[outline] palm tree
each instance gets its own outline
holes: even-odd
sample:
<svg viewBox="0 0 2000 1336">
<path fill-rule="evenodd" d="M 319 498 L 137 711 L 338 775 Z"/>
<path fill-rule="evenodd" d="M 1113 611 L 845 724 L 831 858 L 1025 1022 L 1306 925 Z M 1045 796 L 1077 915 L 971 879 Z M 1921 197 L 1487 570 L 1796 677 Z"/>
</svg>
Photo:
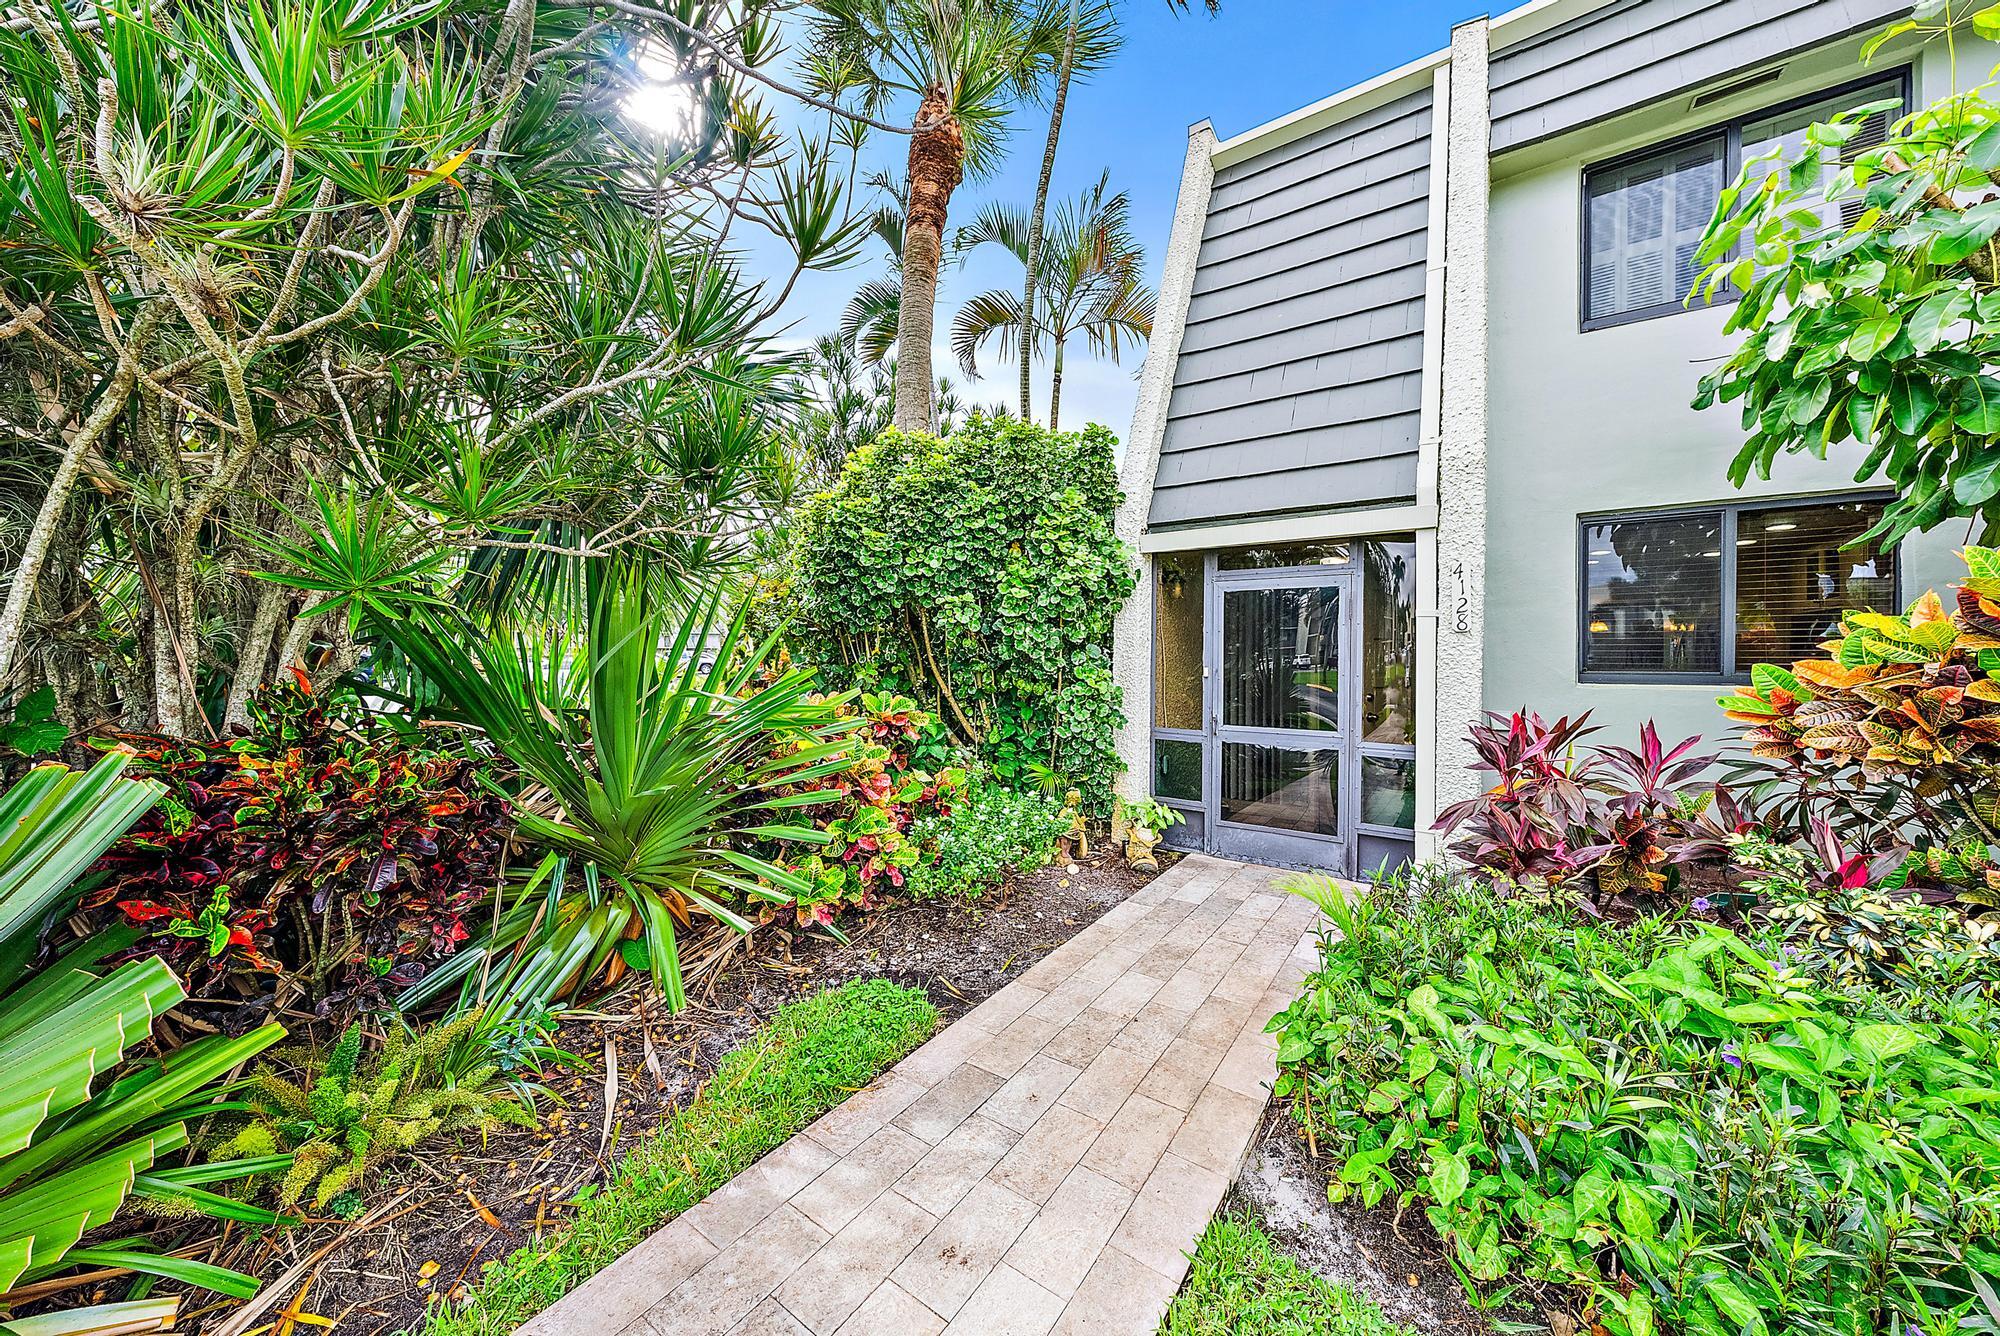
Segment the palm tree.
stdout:
<svg viewBox="0 0 2000 1336">
<path fill-rule="evenodd" d="M 1108 0 L 1094 0 L 1088 29 L 1084 27 L 1083 0 L 1069 0 L 1062 54 L 1056 74 L 1038 184 L 1028 222 L 1021 303 L 1024 309 L 1032 308 L 1039 279 L 1046 207 L 1070 85 L 1074 76 L 1091 73 L 1108 63 L 1121 42 L 1117 22 Z M 1024 422 L 1031 419 L 1031 357 L 1032 321 L 1019 322 L 1018 350 L 1019 366 L 1019 415 Z"/>
<path fill-rule="evenodd" d="M 1157 296 L 1139 280 L 1144 254 L 1130 232 L 1128 198 L 1123 192 L 1108 196 L 1108 172 L 1093 188 L 1058 209 L 1048 239 L 1045 268 L 1038 276 L 1031 315 L 1024 321 L 1022 300 L 1013 293 L 994 288 L 969 300 L 953 322 L 952 346 L 966 375 L 976 378 L 978 349 L 990 338 L 999 338 L 1002 360 L 1019 345 L 1052 358 L 1050 429 L 1058 428 L 1065 348 L 1071 336 L 1083 335 L 1092 351 L 1118 362 L 1123 341 L 1140 342 L 1150 336 Z M 995 204 L 987 206 L 955 239 L 960 250 L 987 243 L 1000 245 L 1026 264 L 1029 251 L 1029 217 L 1019 209 Z"/>
<path fill-rule="evenodd" d="M 1022 302 L 1024 307 L 1032 305 L 1039 277 L 1045 211 L 1066 107 L 1069 86 L 1075 73 L 1094 70 L 1109 60 L 1121 44 L 1116 19 L 1107 0 L 1094 10 L 1090 28 L 1084 29 L 1082 0 L 1069 0 L 1062 57 L 1058 65 L 1039 180 L 1029 219 Z M 1019 341 L 1019 413 L 1023 422 L 1031 418 L 1030 325 L 1023 321 Z M 1190 7 L 1189 0 L 1166 0 L 1170 11 L 1184 14 Z M 1219 13 L 1221 0 L 1203 0 L 1203 6 L 1211 18 Z"/>
<path fill-rule="evenodd" d="M 803 354 L 797 375 L 801 403 L 794 415 L 788 437 L 798 495 L 808 495 L 833 484 L 849 455 L 881 434 L 891 423 L 896 365 L 894 355 L 859 356 L 845 336 L 823 335 Z M 1006 405 L 973 406 L 964 401 L 949 376 L 938 376 L 934 391 L 937 435 L 949 436 L 970 412 L 1002 417 L 1009 411 Z"/>
<path fill-rule="evenodd" d="M 944 230 L 953 193 L 965 179 L 983 177 L 997 165 L 1008 113 L 1031 91 L 1058 54 L 1062 29 L 1043 8 L 1026 6 L 1019 0 L 822 0 L 809 20 L 814 61 L 847 72 L 861 111 L 872 116 L 913 97 L 917 102 L 908 157 L 896 339 L 898 351 L 893 424 L 904 430 L 931 431 L 934 425 L 931 343 Z"/>
</svg>

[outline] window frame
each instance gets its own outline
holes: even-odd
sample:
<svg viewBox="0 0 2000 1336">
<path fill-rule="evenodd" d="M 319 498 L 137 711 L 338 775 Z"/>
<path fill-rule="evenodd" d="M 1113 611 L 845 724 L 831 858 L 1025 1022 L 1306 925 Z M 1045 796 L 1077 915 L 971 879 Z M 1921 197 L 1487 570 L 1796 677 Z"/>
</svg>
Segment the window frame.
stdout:
<svg viewBox="0 0 2000 1336">
<path fill-rule="evenodd" d="M 1735 665 L 1737 622 L 1737 523 L 1743 514 L 1821 504 L 1889 503 L 1896 499 L 1893 491 L 1869 489 L 1857 491 L 1801 494 L 1750 500 L 1578 513 L 1576 517 L 1575 584 L 1576 681 L 1588 685 L 1739 685 L 1750 680 L 1750 665 Z M 1719 542 L 1727 560 L 1720 559 L 1719 672 L 1590 669 L 1587 664 L 1589 643 L 1588 564 L 1591 527 L 1608 523 L 1680 518 L 1708 514 L 1719 514 Z M 1890 547 L 1892 600 L 1897 611 L 1905 605 L 1903 544 Z"/>
<path fill-rule="evenodd" d="M 1201 716 L 1197 728 L 1161 727 L 1157 722 L 1157 695 L 1159 679 L 1159 557 L 1188 557 L 1186 552 L 1159 553 L 1149 565 L 1148 592 L 1151 603 L 1148 633 L 1149 709 L 1149 726 L 1147 795 L 1166 806 L 1181 811 L 1185 820 L 1190 813 L 1202 819 L 1204 844 L 1206 835 L 1208 749 L 1205 744 L 1212 709 L 1212 675 L 1206 670 L 1206 607 L 1209 581 L 1212 577 L 1212 554 L 1197 552 L 1202 572 L 1204 617 L 1202 631 L 1204 668 L 1201 683 Z M 1158 742 L 1193 742 L 1200 748 L 1202 777 L 1198 797 L 1193 800 L 1163 797 L 1154 792 L 1158 768 Z"/>
<path fill-rule="evenodd" d="M 1579 328 L 1584 333 L 1654 319 L 1678 312 L 1724 306 L 1737 300 L 1740 294 L 1726 282 L 1712 298 L 1692 306 L 1690 300 L 1666 302 L 1600 317 L 1590 315 L 1591 211 L 1590 179 L 1594 173 L 1621 168 L 1639 160 L 1683 148 L 1720 136 L 1723 142 L 1722 177 L 1725 189 L 1736 180 L 1743 167 L 1742 129 L 1748 123 L 1780 115 L 1825 100 L 1891 82 L 1896 84 L 1906 116 L 1910 111 L 1913 89 L 1912 66 L 1903 65 L 1866 78 L 1851 80 L 1747 111 L 1731 118 L 1585 164 L 1580 168 L 1578 197 L 1580 243 L 1577 269 Z"/>
</svg>

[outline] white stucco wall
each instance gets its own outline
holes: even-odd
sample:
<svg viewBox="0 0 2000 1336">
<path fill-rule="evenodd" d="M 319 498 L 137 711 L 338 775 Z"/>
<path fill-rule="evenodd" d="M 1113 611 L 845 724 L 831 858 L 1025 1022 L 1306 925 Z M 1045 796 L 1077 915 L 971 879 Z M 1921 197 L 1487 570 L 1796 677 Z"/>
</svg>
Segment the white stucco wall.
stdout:
<svg viewBox="0 0 2000 1336">
<path fill-rule="evenodd" d="M 1446 167 L 1447 178 L 1442 369 L 1438 460 L 1437 623 L 1435 659 L 1418 667 L 1434 681 L 1434 799 L 1425 810 L 1433 813 L 1477 791 L 1479 778 L 1468 768 L 1473 758 L 1464 738 L 1464 725 L 1477 716 L 1484 698 L 1482 645 L 1488 623 L 1485 564 L 1489 524 L 1489 299 L 1487 24 L 1482 18 L 1453 29 Z"/>
<path fill-rule="evenodd" d="M 1124 719 L 1117 736 L 1118 755 L 1125 771 L 1114 781 L 1117 792 L 1133 799 L 1151 795 L 1152 763 L 1152 558 L 1140 554 L 1173 382 L 1213 180 L 1216 138 L 1208 121 L 1192 125 L 1152 330 L 1121 472 L 1123 495 L 1116 522 L 1117 537 L 1137 560 L 1137 585 L 1119 613 L 1113 630 L 1114 677 L 1121 689 Z"/>
<path fill-rule="evenodd" d="M 1732 489 L 1725 473 L 1743 438 L 1738 404 L 1697 413 L 1689 406 L 1700 374 L 1727 354 L 1735 340 L 1723 336 L 1724 309 L 1697 309 L 1583 334 L 1579 327 L 1582 168 L 1587 163 L 1712 123 L 1737 109 L 1724 107 L 1675 119 L 1656 108 L 1639 124 L 1627 123 L 1573 136 L 1515 175 L 1504 157 L 1492 189 L 1488 421 L 1484 698 L 1488 709 L 1532 708 L 1547 717 L 1589 709 L 1610 740 L 1628 743 L 1643 719 L 1657 720 L 1663 736 L 1729 737 L 1710 685 L 1583 684 L 1578 681 L 1577 516 L 1588 512 L 1850 490 L 1862 452 L 1849 448 L 1824 461 L 1798 456 L 1781 457 L 1770 480 Z M 1957 579 L 1964 522 L 1908 540 L 1901 555 L 1905 598 Z M 1789 65 L 1787 83 L 1750 94 L 1752 105 L 1768 105 L 1862 76 L 1850 50 Z M 1944 91 L 1941 46 L 1916 57 L 1918 104 Z M 1903 64 L 1891 54 L 1877 59 L 1877 69 Z"/>
</svg>

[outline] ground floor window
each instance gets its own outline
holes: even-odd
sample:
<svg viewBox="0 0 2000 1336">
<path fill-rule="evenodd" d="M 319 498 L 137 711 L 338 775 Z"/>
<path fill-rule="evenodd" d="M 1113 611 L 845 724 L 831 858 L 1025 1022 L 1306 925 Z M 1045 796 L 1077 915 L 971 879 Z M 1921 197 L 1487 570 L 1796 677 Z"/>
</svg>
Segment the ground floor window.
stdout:
<svg viewBox="0 0 2000 1336">
<path fill-rule="evenodd" d="M 1899 608 L 1896 551 L 1863 535 L 1883 517 L 1885 497 L 1842 497 L 1739 504 L 1579 517 L 1580 671 L 1581 680 L 1725 680 L 1746 676 L 1752 664 L 1810 658 L 1848 609 L 1895 611 Z"/>
</svg>

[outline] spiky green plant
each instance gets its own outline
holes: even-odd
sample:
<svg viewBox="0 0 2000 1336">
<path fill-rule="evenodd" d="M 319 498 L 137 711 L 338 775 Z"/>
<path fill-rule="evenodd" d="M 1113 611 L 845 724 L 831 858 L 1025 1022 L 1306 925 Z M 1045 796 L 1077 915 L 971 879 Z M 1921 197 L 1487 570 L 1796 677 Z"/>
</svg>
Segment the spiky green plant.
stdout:
<svg viewBox="0 0 2000 1336">
<path fill-rule="evenodd" d="M 275 1199 L 285 1208 L 303 1205 L 344 1217 L 356 1213 L 367 1174 L 442 1138 L 501 1125 L 534 1126 L 534 1113 L 508 1090 L 495 1063 L 484 1063 L 453 1077 L 447 1059 L 453 1047 L 477 1025 L 480 1016 L 475 1009 L 419 1033 L 398 1018 L 391 1021 L 384 1043 L 365 1063 L 360 1024 L 350 1026 L 330 1049 L 293 1054 L 302 1075 L 294 1081 L 269 1065 L 252 1074 L 242 1098 L 252 1115 L 212 1152 L 219 1159 L 292 1153 L 291 1166 L 275 1184 Z"/>
<path fill-rule="evenodd" d="M 510 799 L 519 833 L 583 875 L 549 882 L 546 914 L 525 894 L 485 940 L 471 943 L 418 985 L 425 998 L 483 965 L 489 951 L 515 944 L 534 925 L 535 945 L 588 943 L 588 950 L 542 1001 L 593 981 L 617 951 L 642 960 L 672 1008 L 685 1006 L 677 935 L 703 916 L 747 934 L 753 925 L 735 905 L 790 903 L 812 886 L 802 875 L 744 850 L 748 840 L 825 844 L 826 832 L 785 823 L 787 814 L 825 799 L 810 786 L 848 765 L 846 735 L 856 726 L 838 713 L 845 697 L 821 698 L 813 671 L 778 667 L 775 635 L 758 642 L 749 634 L 745 607 L 729 611 L 724 590 L 686 589 L 676 604 L 644 563 L 623 558 L 591 564 L 588 638 L 575 645 L 518 627 L 486 637 L 424 609 L 381 623 L 380 632 L 417 668 L 457 719 L 481 729 L 493 747 L 549 796 Z"/>
</svg>

